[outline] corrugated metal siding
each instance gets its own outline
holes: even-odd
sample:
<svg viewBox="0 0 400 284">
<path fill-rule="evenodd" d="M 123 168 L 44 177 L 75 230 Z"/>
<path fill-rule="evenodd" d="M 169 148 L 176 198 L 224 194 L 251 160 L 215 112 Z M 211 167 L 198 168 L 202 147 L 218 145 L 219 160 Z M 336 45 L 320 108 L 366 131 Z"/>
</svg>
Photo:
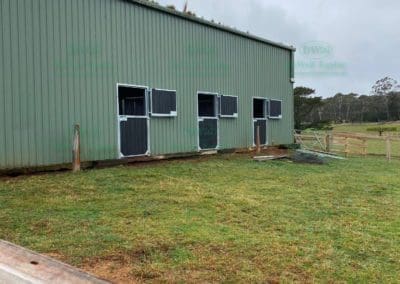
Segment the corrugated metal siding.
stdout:
<svg viewBox="0 0 400 284">
<path fill-rule="evenodd" d="M 0 7 L 0 64 L 0 164 L 0 168 L 9 168 L 55 164 L 71 162 L 73 123 L 81 124 L 82 160 L 116 159 L 118 155 L 116 82 L 177 90 L 177 102 L 178 118 L 151 118 L 151 154 L 197 151 L 197 90 L 239 96 L 239 119 L 220 119 L 220 140 L 222 148 L 246 147 L 252 145 L 252 96 L 259 96 L 283 99 L 283 120 L 269 121 L 269 141 L 278 144 L 292 142 L 293 117 L 292 85 L 290 81 L 291 65 L 291 51 L 262 43 L 127 2 L 114 0 L 0 0 Z"/>
</svg>

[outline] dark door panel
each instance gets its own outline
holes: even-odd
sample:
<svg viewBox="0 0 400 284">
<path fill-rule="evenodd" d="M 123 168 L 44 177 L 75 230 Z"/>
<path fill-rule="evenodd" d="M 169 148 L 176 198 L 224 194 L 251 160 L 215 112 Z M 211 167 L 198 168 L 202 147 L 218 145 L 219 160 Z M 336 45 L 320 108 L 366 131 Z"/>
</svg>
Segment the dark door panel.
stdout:
<svg viewBox="0 0 400 284">
<path fill-rule="evenodd" d="M 263 145 L 267 144 L 267 121 L 265 120 L 257 120 L 255 121 L 254 122 L 254 144 L 256 144 L 257 136 L 257 126 L 259 126 L 260 136 L 260 144 Z"/>
<path fill-rule="evenodd" d="M 121 121 L 120 124 L 121 152 L 123 156 L 132 156 L 143 155 L 147 153 L 148 149 L 148 123 L 147 118 L 129 118 L 125 121 Z"/>
<path fill-rule="evenodd" d="M 216 149 L 218 145 L 218 120 L 216 119 L 204 119 L 200 121 L 199 122 L 199 143 L 200 149 Z"/>
</svg>

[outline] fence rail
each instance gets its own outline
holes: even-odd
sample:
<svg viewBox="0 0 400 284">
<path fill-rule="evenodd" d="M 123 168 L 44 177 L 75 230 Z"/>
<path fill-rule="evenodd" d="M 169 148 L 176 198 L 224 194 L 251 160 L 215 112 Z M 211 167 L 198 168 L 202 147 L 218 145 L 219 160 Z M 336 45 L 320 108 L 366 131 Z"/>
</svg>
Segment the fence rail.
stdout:
<svg viewBox="0 0 400 284">
<path fill-rule="evenodd" d="M 385 136 L 378 136 L 350 133 L 330 132 L 324 133 L 320 132 L 304 133 L 299 133 L 295 132 L 294 136 L 295 136 L 296 143 L 300 144 L 302 148 L 310 150 L 333 153 L 340 153 L 345 155 L 346 157 L 350 155 L 359 155 L 363 156 L 372 155 L 380 155 L 385 156 L 389 161 L 394 157 L 400 157 L 400 137 L 389 134 Z"/>
</svg>

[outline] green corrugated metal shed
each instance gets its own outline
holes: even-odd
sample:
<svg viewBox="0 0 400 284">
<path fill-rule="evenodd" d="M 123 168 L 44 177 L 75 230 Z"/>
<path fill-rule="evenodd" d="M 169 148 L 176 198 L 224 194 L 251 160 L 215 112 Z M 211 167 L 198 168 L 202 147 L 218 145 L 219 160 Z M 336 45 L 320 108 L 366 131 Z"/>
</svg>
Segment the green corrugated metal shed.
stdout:
<svg viewBox="0 0 400 284">
<path fill-rule="evenodd" d="M 177 116 L 172 118 L 150 118 L 150 145 L 151 155 L 198 151 L 197 91 L 203 91 L 238 96 L 238 117 L 233 119 L 219 119 L 219 130 L 220 148 L 240 148 L 253 146 L 252 97 L 261 97 L 282 100 L 282 118 L 268 121 L 268 144 L 287 144 L 293 142 L 293 48 L 195 18 L 141 1 L 100 0 L 0 0 L 0 169 L 62 164 L 71 162 L 71 152 L 73 125 L 77 123 L 81 125 L 82 161 L 93 161 L 119 158 L 118 105 L 117 83 L 121 83 L 176 90 Z"/>
</svg>

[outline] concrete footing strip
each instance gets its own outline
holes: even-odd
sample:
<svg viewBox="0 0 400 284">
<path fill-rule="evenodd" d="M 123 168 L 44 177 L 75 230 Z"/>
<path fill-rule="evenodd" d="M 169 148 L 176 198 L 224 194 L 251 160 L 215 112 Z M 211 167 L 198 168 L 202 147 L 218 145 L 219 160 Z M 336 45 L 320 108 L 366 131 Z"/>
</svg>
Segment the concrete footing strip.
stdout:
<svg viewBox="0 0 400 284">
<path fill-rule="evenodd" d="M 36 253 L 32 251 L 5 241 L 0 240 L 0 284 L 7 283 L 27 283 L 31 284 L 48 283 L 68 283 L 87 284 L 91 283 L 96 284 L 105 284 L 110 282 L 94 277 L 71 266 L 43 255 Z"/>
</svg>

